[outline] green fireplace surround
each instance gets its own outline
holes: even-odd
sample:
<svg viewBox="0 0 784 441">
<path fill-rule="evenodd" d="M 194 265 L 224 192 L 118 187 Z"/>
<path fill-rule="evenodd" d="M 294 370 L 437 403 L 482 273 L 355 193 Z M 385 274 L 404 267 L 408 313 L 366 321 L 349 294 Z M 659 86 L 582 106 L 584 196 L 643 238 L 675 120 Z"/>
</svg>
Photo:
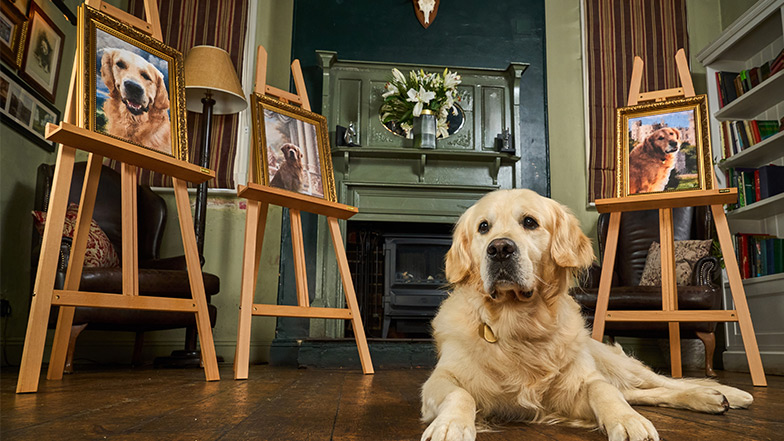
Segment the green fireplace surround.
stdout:
<svg viewBox="0 0 784 441">
<path fill-rule="evenodd" d="M 518 149 L 523 145 L 520 129 L 520 80 L 528 65 L 523 63 L 512 63 L 505 69 L 483 69 L 448 66 L 463 77 L 458 89 L 466 119 L 462 129 L 448 138 L 438 140 L 436 149 L 425 150 L 413 148 L 411 140 L 393 134 L 380 122 L 379 113 L 384 85 L 395 67 L 407 75 L 408 71 L 422 69 L 427 72 L 443 72 L 445 66 L 419 65 L 339 60 L 335 52 L 317 51 L 323 78 L 322 114 L 327 117 L 338 202 L 359 207 L 359 213 L 350 220 L 419 223 L 455 223 L 462 212 L 486 193 L 496 189 L 520 187 L 521 173 L 537 173 L 536 164 L 523 164 L 518 155 L 498 152 L 496 140 L 503 130 L 508 130 L 514 147 Z M 305 231 L 306 248 L 315 254 L 308 269 L 312 306 L 344 307 L 344 297 L 325 219 L 310 217 L 313 227 Z M 313 340 L 343 338 L 345 324 L 343 320 L 303 319 L 279 319 L 277 336 L 271 356 L 273 362 L 290 357 L 292 346 L 299 346 L 303 339 Z M 292 279 L 288 275 L 291 266 L 288 228 L 284 227 L 281 254 L 281 285 L 279 303 L 296 304 Z M 346 127 L 351 123 L 355 126 L 360 147 L 335 146 L 335 131 L 337 124 Z M 345 238 L 347 224 L 343 221 L 341 227 Z"/>
</svg>

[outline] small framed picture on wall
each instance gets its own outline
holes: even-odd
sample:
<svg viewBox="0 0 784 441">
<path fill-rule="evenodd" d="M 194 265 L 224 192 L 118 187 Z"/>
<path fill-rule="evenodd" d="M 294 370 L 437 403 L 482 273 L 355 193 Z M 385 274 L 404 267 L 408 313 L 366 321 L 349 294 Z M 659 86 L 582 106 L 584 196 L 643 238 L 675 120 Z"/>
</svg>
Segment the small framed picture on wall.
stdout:
<svg viewBox="0 0 784 441">
<path fill-rule="evenodd" d="M 31 3 L 30 8 L 30 15 L 27 33 L 25 40 L 23 57 L 19 73 L 21 78 L 26 81 L 51 102 L 55 101 L 57 86 L 64 43 L 64 34 L 41 9 L 36 3 Z"/>
<path fill-rule="evenodd" d="M 0 5 L 0 53 L 2 60 L 17 69 L 21 63 L 23 42 L 26 35 L 27 23 L 26 17 L 10 3 L 3 1 Z"/>
<path fill-rule="evenodd" d="M 60 119 L 60 112 L 55 106 L 44 99 L 26 83 L 22 81 L 4 66 L 0 72 L 0 120 L 42 148 L 50 152 L 55 151 L 55 143 L 47 140 L 45 136 L 45 128 L 47 123 L 57 124 Z"/>
</svg>

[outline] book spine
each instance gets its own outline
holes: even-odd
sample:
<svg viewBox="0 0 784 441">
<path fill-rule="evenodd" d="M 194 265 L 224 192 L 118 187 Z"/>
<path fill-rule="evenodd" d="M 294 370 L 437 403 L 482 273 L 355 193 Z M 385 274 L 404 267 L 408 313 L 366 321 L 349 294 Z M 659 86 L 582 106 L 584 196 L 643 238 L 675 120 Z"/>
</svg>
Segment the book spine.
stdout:
<svg viewBox="0 0 784 441">
<path fill-rule="evenodd" d="M 755 201 L 758 201 L 762 199 L 760 191 L 761 190 L 760 183 L 760 170 L 758 169 L 754 171 L 754 183 Z"/>
</svg>

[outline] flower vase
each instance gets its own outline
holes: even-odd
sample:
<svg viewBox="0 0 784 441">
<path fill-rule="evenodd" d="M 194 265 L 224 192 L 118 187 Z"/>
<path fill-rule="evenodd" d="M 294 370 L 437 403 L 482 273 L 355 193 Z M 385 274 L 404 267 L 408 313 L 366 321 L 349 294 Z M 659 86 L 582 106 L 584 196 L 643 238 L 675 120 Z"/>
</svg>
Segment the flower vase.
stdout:
<svg viewBox="0 0 784 441">
<path fill-rule="evenodd" d="M 414 135 L 414 140 L 413 144 L 415 148 L 430 149 L 436 149 L 436 118 L 434 112 L 426 109 L 422 111 L 420 116 L 414 118 L 412 131 Z"/>
</svg>

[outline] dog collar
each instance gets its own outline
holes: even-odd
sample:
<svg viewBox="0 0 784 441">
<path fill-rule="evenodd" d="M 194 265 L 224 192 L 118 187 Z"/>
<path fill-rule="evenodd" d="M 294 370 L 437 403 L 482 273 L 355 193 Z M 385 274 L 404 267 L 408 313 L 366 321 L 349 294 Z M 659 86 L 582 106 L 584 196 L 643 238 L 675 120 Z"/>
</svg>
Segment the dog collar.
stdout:
<svg viewBox="0 0 784 441">
<path fill-rule="evenodd" d="M 479 333 L 482 338 L 489 343 L 493 344 L 497 342 L 498 340 L 492 329 L 489 325 L 482 323 L 479 327 Z"/>
</svg>

